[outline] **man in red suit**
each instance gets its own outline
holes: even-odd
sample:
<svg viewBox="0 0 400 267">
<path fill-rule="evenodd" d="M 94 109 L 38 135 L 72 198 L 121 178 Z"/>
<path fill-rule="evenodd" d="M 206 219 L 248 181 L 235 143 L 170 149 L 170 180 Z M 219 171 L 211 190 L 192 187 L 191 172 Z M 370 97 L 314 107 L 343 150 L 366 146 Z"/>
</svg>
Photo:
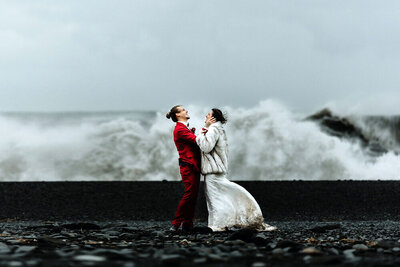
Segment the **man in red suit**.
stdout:
<svg viewBox="0 0 400 267">
<path fill-rule="evenodd" d="M 186 109 L 181 106 L 174 106 L 167 114 L 167 119 L 171 118 L 176 124 L 173 134 L 174 136 L 174 141 L 179 154 L 179 162 L 181 178 L 184 184 L 185 192 L 178 206 L 175 217 L 173 221 L 171 230 L 177 231 L 181 225 L 184 231 L 190 231 L 193 227 L 193 220 L 195 212 L 199 186 L 200 180 L 200 151 L 196 141 L 196 136 L 194 133 L 195 129 L 193 127 L 190 131 L 188 121 L 190 118 Z"/>
</svg>

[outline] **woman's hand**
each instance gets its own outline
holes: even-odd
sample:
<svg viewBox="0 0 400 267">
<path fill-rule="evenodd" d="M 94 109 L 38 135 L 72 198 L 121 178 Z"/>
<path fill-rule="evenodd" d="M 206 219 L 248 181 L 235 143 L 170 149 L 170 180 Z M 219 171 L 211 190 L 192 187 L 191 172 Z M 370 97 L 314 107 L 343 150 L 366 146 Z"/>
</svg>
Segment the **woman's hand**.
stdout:
<svg viewBox="0 0 400 267">
<path fill-rule="evenodd" d="M 213 117 L 208 117 L 207 119 L 206 117 L 205 126 L 207 128 L 212 124 L 216 122 L 216 119 Z"/>
</svg>

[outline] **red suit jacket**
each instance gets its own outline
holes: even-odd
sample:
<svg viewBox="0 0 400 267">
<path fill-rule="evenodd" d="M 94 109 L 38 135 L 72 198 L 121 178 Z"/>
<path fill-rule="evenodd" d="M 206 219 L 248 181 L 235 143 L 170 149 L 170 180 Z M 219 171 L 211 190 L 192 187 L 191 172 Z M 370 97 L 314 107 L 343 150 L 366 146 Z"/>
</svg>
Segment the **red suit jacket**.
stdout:
<svg viewBox="0 0 400 267">
<path fill-rule="evenodd" d="M 179 155 L 179 161 L 194 166 L 195 170 L 200 171 L 200 150 L 196 142 L 196 135 L 183 124 L 177 121 L 174 131 L 174 141 L 178 151 Z"/>
</svg>

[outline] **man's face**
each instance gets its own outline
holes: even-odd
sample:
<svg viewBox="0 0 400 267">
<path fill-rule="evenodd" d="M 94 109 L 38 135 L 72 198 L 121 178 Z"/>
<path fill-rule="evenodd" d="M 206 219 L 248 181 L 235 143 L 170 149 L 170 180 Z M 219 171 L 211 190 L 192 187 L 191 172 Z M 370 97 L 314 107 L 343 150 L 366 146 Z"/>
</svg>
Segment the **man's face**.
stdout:
<svg viewBox="0 0 400 267">
<path fill-rule="evenodd" d="M 190 115 L 189 117 L 188 112 L 185 108 L 181 107 L 178 107 L 179 112 L 175 114 L 177 115 L 176 116 L 179 122 L 180 121 L 188 121 L 186 120 L 190 119 Z"/>
</svg>

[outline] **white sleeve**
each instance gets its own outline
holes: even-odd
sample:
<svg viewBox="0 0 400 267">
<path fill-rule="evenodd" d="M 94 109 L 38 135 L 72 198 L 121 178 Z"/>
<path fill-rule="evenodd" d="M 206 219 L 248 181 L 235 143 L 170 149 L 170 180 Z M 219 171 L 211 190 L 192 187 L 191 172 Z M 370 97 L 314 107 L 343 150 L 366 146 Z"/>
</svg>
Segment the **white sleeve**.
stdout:
<svg viewBox="0 0 400 267">
<path fill-rule="evenodd" d="M 209 127 L 208 131 L 206 133 L 202 133 L 200 134 L 196 137 L 196 141 L 199 147 L 204 153 L 208 153 L 213 150 L 218 140 L 220 134 L 216 127 Z"/>
</svg>

